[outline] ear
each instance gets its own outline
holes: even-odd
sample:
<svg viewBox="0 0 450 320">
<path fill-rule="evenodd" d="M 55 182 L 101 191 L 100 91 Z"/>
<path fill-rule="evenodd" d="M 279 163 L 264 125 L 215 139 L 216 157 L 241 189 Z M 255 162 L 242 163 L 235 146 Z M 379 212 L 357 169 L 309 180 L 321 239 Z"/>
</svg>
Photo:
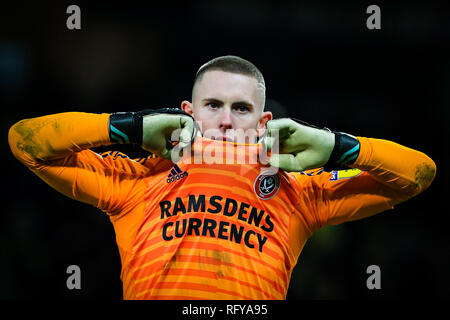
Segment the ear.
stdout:
<svg viewBox="0 0 450 320">
<path fill-rule="evenodd" d="M 271 120 L 272 120 L 273 116 L 271 112 L 269 111 L 265 111 L 267 112 L 263 112 L 258 122 L 257 130 L 258 129 L 265 129 L 266 123 Z"/>
<path fill-rule="evenodd" d="M 193 115 L 193 108 L 192 103 L 191 103 L 188 101 L 184 100 L 181 104 L 181 109 L 187 113 L 191 115 Z"/>
</svg>

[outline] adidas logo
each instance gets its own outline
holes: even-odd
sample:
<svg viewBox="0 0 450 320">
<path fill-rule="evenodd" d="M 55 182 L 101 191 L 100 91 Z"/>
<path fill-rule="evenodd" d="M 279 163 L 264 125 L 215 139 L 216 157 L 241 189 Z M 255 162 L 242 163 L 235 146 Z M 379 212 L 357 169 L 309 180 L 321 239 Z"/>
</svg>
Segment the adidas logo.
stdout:
<svg viewBox="0 0 450 320">
<path fill-rule="evenodd" d="M 174 182 L 175 181 L 180 180 L 188 175 L 188 172 L 186 171 L 183 172 L 178 166 L 176 163 L 173 168 L 171 170 L 166 181 L 168 183 Z"/>
</svg>

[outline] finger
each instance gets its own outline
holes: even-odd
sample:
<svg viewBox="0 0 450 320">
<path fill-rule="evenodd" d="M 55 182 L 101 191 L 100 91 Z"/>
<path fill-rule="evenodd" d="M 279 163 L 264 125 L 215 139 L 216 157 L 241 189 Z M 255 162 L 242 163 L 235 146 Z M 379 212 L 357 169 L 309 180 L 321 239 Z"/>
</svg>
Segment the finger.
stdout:
<svg viewBox="0 0 450 320">
<path fill-rule="evenodd" d="M 277 149 L 274 151 L 279 151 L 278 145 L 279 147 L 279 139 L 280 135 L 278 130 L 284 126 L 282 124 L 279 119 L 276 120 L 272 120 L 267 122 L 266 125 L 266 129 L 263 136 L 261 140 L 261 142 L 266 150 L 266 152 L 273 151 L 271 150 Z"/>
<path fill-rule="evenodd" d="M 162 158 L 166 159 L 170 159 L 172 158 L 172 154 L 170 149 L 165 148 L 161 150 L 160 153 L 159 153 Z"/>
<path fill-rule="evenodd" d="M 180 121 L 181 129 L 179 140 L 179 146 L 180 148 L 184 148 L 190 145 L 194 136 L 194 129 L 195 131 L 194 125 L 194 121 L 192 118 L 188 117 L 180 117 Z"/>
<path fill-rule="evenodd" d="M 194 140 L 197 137 L 202 137 L 202 131 L 201 127 L 198 122 L 194 120 Z"/>
<path fill-rule="evenodd" d="M 268 132 L 267 136 L 273 138 L 273 141 L 268 140 L 270 149 L 277 147 L 280 152 L 285 153 L 293 153 L 294 151 L 298 151 L 298 145 L 294 143 L 296 139 L 293 139 L 294 135 L 298 134 L 297 130 L 296 123 L 290 119 L 276 119 L 268 122 Z"/>
<path fill-rule="evenodd" d="M 278 139 L 276 139 L 273 137 L 266 135 L 264 135 L 260 141 L 260 142 L 267 153 L 268 152 L 274 150 L 278 151 L 276 147 L 278 144 Z"/>
<path fill-rule="evenodd" d="M 304 169 L 298 162 L 295 156 L 291 154 L 275 154 L 270 157 L 270 158 L 269 162 L 271 166 L 277 167 L 288 172 L 301 171 L 305 170 Z"/>
<path fill-rule="evenodd" d="M 267 135 L 270 136 L 277 136 L 281 139 L 285 139 L 289 137 L 290 133 L 292 130 L 292 120 L 291 120 L 287 118 L 283 118 L 281 119 L 271 120 L 267 122 L 266 126 L 267 130 Z"/>
<path fill-rule="evenodd" d="M 183 158 L 184 154 L 184 149 L 180 148 L 179 145 L 177 145 L 172 148 L 169 148 L 167 152 L 164 153 L 164 157 L 167 159 L 169 159 L 173 162 L 176 163 L 180 161 Z"/>
<path fill-rule="evenodd" d="M 279 153 L 292 153 L 295 151 L 300 151 L 299 148 L 292 146 L 291 140 L 290 136 L 284 135 L 281 138 L 279 133 L 275 128 L 270 134 L 270 135 L 265 136 L 262 142 L 264 148 L 265 147 L 267 151 L 271 151 L 275 153 L 281 152 Z"/>
<path fill-rule="evenodd" d="M 311 153 L 305 152 L 301 152 L 296 155 L 290 154 L 275 154 L 270 157 L 269 163 L 273 166 L 289 172 L 298 172 L 306 170 L 313 169 L 320 167 L 321 166 L 311 161 L 313 159 L 310 154 Z"/>
</svg>

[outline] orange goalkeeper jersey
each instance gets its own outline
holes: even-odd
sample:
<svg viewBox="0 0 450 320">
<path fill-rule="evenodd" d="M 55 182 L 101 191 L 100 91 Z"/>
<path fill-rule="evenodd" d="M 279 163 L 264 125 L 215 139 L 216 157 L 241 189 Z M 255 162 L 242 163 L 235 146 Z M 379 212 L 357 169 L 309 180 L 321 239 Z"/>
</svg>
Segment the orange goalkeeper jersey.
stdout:
<svg viewBox="0 0 450 320">
<path fill-rule="evenodd" d="M 115 151 L 98 154 L 88 148 L 110 144 L 108 128 L 109 114 L 74 113 L 58 114 L 20 121 L 9 130 L 9 142 L 13 154 L 44 181 L 57 190 L 72 198 L 92 205 L 107 213 L 114 227 L 122 265 L 123 297 L 130 299 L 285 299 L 292 271 L 305 243 L 314 231 L 325 226 L 363 218 L 383 211 L 417 194 L 429 186 L 435 175 L 435 163 L 423 153 L 386 140 L 358 137 L 361 145 L 359 156 L 351 170 L 326 172 L 320 169 L 303 172 L 287 172 L 280 170 L 275 174 L 263 171 L 267 167 L 256 161 L 261 152 L 260 145 L 242 145 L 199 138 L 193 143 L 192 153 L 177 163 L 151 156 L 140 159 L 130 159 L 124 154 Z"/>
</svg>

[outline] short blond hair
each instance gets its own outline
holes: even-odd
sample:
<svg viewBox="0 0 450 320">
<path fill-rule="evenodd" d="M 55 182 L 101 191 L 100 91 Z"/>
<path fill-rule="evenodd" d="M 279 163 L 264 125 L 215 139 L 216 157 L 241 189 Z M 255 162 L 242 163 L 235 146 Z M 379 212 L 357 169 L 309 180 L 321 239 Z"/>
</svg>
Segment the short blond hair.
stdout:
<svg viewBox="0 0 450 320">
<path fill-rule="evenodd" d="M 208 71 L 221 71 L 240 74 L 252 77 L 256 79 L 258 88 L 261 90 L 262 93 L 263 109 L 265 104 L 266 89 L 265 82 L 264 78 L 261 72 L 254 64 L 249 61 L 237 56 L 230 55 L 226 55 L 212 59 L 201 66 L 195 75 L 193 87 L 193 92 L 197 82 L 200 81 L 204 73 Z"/>
</svg>

